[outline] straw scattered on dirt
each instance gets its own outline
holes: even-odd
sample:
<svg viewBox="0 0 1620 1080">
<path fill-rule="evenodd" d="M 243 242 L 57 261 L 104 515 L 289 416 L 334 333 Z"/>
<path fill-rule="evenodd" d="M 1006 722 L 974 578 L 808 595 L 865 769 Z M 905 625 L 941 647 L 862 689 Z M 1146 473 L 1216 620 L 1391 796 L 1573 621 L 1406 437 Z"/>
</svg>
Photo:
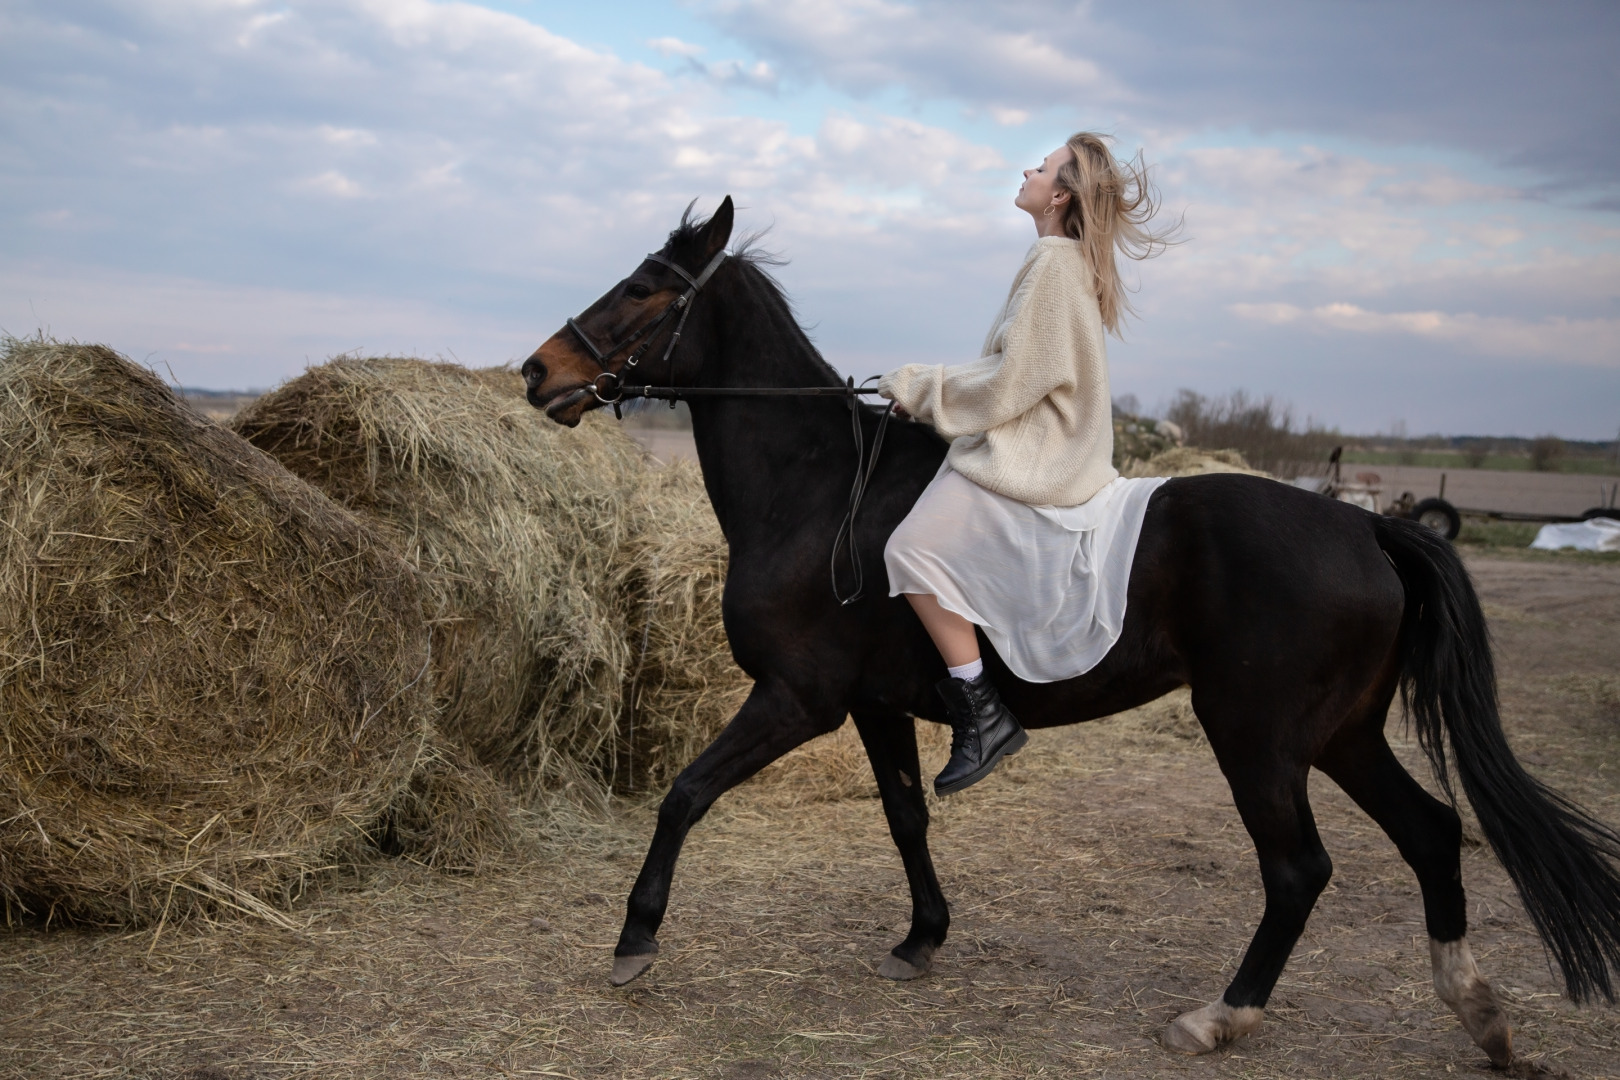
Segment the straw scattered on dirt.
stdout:
<svg viewBox="0 0 1620 1080">
<path fill-rule="evenodd" d="M 162 937 L 15 933 L 0 964 L 0 1072 L 22 1076 L 289 1077 L 542 1076 L 727 1080 L 1120 1076 L 1236 1080 L 1348 1080 L 1495 1075 L 1432 989 L 1418 886 L 1388 839 L 1327 780 L 1312 777 L 1311 803 L 1336 868 L 1257 1033 L 1206 1059 L 1167 1054 L 1156 1039 L 1172 1016 L 1221 992 L 1254 929 L 1264 904 L 1253 851 L 1213 757 L 1174 700 L 1077 728 L 1042 731 L 988 780 L 935 806 L 930 845 L 952 913 L 950 937 L 927 978 L 897 985 L 874 974 L 881 957 L 904 934 L 910 899 L 877 799 L 783 801 L 784 788 L 751 784 L 724 798 L 690 836 L 677 873 L 656 966 L 626 989 L 606 985 L 610 954 L 656 815 L 650 799 L 606 819 L 550 815 L 542 858 L 466 879 L 428 873 L 402 860 L 387 864 L 358 892 L 328 894 L 298 909 L 296 930 L 251 923 L 224 933 L 195 924 Z M 1549 675 L 1601 676 L 1613 661 L 1603 630 L 1620 620 L 1620 566 L 1472 562 L 1487 601 L 1524 617 L 1497 626 L 1509 739 L 1530 768 L 1612 820 L 1620 820 L 1620 731 L 1599 706 L 1548 687 Z M 1513 1017 L 1522 1075 L 1620 1077 L 1620 1013 L 1569 1006 L 1506 877 L 1484 845 L 1463 850 L 1473 950 Z M 1416 776 L 1427 774 L 1415 743 L 1396 747 Z M 943 743 L 925 753 L 925 776 L 944 762 Z"/>
<path fill-rule="evenodd" d="M 172 921 L 196 910 L 238 910 L 274 921 L 313 876 L 363 857 L 376 830 L 391 818 L 403 822 L 398 847 L 424 861 L 459 865 L 505 828 L 500 806 L 476 804 L 489 781 L 465 770 L 441 769 L 431 782 L 421 770 L 438 755 L 427 672 L 429 643 L 415 574 L 372 530 L 236 436 L 195 414 L 151 373 L 103 347 L 12 340 L 0 355 L 0 874 L 0 905 L 10 918 L 71 919 L 110 924 Z M 462 813 L 445 834 L 421 815 L 427 803 Z"/>
</svg>

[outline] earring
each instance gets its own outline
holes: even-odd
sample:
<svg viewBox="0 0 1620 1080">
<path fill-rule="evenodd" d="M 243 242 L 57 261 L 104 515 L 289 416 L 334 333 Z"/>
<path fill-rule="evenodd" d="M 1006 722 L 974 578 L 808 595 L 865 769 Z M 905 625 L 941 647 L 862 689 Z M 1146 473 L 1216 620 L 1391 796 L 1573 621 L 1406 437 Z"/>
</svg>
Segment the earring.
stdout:
<svg viewBox="0 0 1620 1080">
<path fill-rule="evenodd" d="M 1055 210 L 1055 206 L 1050 205 L 1044 210 L 1043 216 L 1051 217 Z"/>
</svg>

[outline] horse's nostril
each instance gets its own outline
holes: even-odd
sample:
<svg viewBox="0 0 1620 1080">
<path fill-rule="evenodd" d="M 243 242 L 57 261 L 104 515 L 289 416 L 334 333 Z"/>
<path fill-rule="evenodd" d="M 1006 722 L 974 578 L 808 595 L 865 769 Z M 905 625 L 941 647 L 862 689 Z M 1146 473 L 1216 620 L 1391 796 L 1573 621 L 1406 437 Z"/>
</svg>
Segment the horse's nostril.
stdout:
<svg viewBox="0 0 1620 1080">
<path fill-rule="evenodd" d="M 527 387 L 532 390 L 540 386 L 545 380 L 547 372 L 544 364 L 531 359 L 524 364 L 521 371 Z"/>
</svg>

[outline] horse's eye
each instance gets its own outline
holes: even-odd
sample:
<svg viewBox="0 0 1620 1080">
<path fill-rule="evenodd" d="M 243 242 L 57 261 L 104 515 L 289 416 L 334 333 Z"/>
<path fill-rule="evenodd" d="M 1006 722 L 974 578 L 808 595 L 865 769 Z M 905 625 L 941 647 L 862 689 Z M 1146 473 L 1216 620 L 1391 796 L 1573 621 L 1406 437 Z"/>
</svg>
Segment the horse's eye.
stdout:
<svg viewBox="0 0 1620 1080">
<path fill-rule="evenodd" d="M 632 284 L 627 289 L 627 294 L 631 297 L 638 300 L 646 299 L 650 294 L 650 290 L 645 286 L 638 284 Z"/>
</svg>

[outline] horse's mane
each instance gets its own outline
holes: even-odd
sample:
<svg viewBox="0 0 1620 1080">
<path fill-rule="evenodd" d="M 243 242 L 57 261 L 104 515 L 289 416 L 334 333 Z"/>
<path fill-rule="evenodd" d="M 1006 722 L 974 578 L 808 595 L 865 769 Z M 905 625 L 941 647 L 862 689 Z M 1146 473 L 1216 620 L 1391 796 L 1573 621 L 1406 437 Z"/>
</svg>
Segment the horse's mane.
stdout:
<svg viewBox="0 0 1620 1080">
<path fill-rule="evenodd" d="M 777 306 L 803 339 L 803 343 L 816 362 L 836 381 L 844 381 L 836 369 L 824 359 L 815 345 L 809 329 L 799 321 L 794 305 L 786 289 L 770 270 L 789 264 L 789 259 L 762 245 L 770 230 L 766 227 L 743 233 L 731 247 L 731 258 L 757 277 L 769 304 Z M 700 233 L 711 219 L 694 215 L 695 198 L 684 210 L 679 225 L 670 233 L 662 253 L 675 259 L 687 254 L 696 244 Z"/>
<path fill-rule="evenodd" d="M 755 267 L 768 279 L 784 303 L 791 304 L 782 285 L 767 268 L 787 265 L 789 260 L 779 253 L 765 248 L 761 245 L 771 229 L 764 227 L 743 234 L 731 248 L 731 257 Z M 679 224 L 669 235 L 662 253 L 668 255 L 680 254 L 695 244 L 699 233 L 709 224 L 710 218 L 694 216 L 695 198 L 684 210 Z"/>
</svg>

